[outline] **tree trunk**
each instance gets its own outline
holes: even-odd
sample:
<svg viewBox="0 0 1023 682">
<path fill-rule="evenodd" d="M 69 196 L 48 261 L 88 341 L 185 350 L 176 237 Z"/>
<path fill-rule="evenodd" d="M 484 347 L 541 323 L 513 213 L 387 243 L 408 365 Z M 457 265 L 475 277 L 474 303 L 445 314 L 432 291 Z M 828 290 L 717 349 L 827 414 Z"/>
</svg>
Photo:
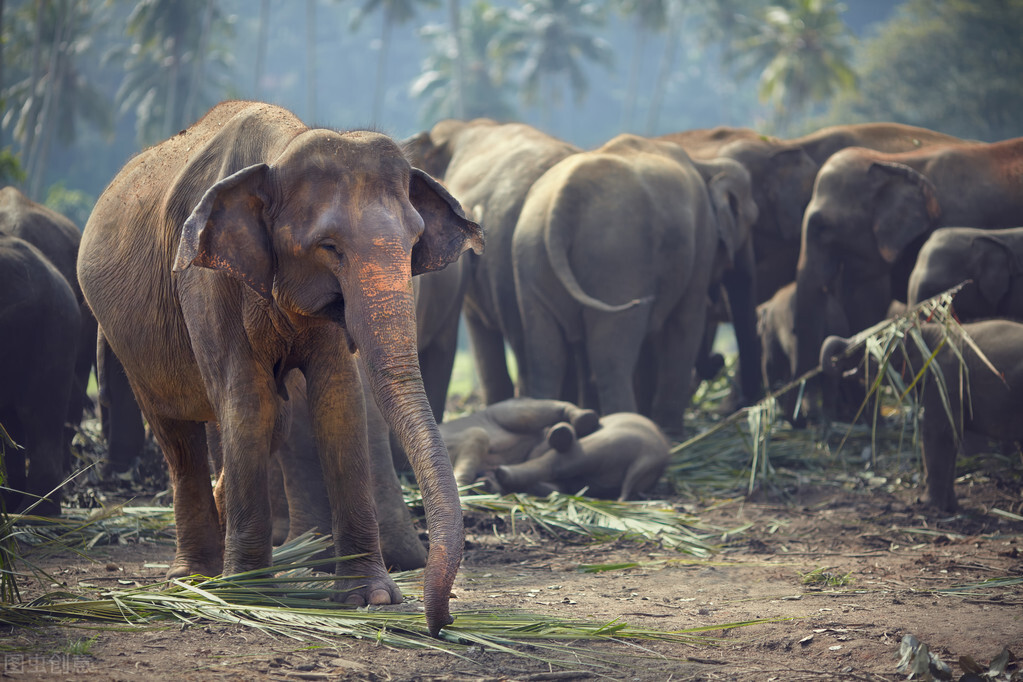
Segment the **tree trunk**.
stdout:
<svg viewBox="0 0 1023 682">
<path fill-rule="evenodd" d="M 261 99 L 261 94 L 260 89 L 265 65 L 268 37 L 269 10 L 270 0 L 261 0 L 260 15 L 258 29 L 257 46 L 253 91 L 255 100 Z"/>
<path fill-rule="evenodd" d="M 454 118 L 465 119 L 464 89 L 465 85 L 465 61 L 461 28 L 460 0 L 449 0 L 450 21 L 455 50 L 452 79 L 452 109 Z"/>
<path fill-rule="evenodd" d="M 392 24 L 392 17 L 389 4 L 386 4 L 382 22 L 380 52 L 378 56 L 376 83 L 371 121 L 375 125 L 380 125 L 380 120 L 382 113 L 384 95 L 386 90 L 385 77 L 386 67 Z"/>
<path fill-rule="evenodd" d="M 43 175 L 50 146 L 50 139 L 54 132 L 62 79 L 63 63 L 61 52 L 70 20 L 68 16 L 69 10 L 65 1 L 58 13 L 59 18 L 55 29 L 50 52 L 43 103 L 34 127 L 36 131 L 28 155 L 27 169 L 28 183 L 27 194 L 34 200 L 39 201 Z"/>
<path fill-rule="evenodd" d="M 208 43 L 208 39 L 216 0 L 208 0 L 203 16 L 198 43 L 196 49 L 192 76 L 183 112 L 184 123 L 190 123 L 198 118 L 200 112 L 196 111 L 196 104 L 203 80 L 203 69 Z"/>
<path fill-rule="evenodd" d="M 316 56 L 315 52 L 316 36 L 316 23 L 315 0 L 306 0 L 306 30 L 307 34 L 306 45 L 307 87 L 306 91 L 307 105 L 306 121 L 312 123 L 316 118 Z"/>
<path fill-rule="evenodd" d="M 683 23 L 681 12 L 677 9 L 670 12 L 666 38 L 665 47 L 651 101 L 646 130 L 646 135 L 654 135 L 659 122 L 660 111 L 673 66 L 678 45 L 678 39 Z"/>
<path fill-rule="evenodd" d="M 624 103 L 621 124 L 622 131 L 627 132 L 631 131 L 638 93 L 639 70 L 644 46 L 645 30 L 641 21 L 637 16 L 635 30 L 635 42 L 630 67 L 626 93 Z"/>
<path fill-rule="evenodd" d="M 172 52 L 171 59 L 170 80 L 165 107 L 163 139 L 168 138 L 172 136 L 177 125 L 177 100 L 180 72 L 181 53 L 180 36 L 171 36 L 171 41 Z"/>
</svg>

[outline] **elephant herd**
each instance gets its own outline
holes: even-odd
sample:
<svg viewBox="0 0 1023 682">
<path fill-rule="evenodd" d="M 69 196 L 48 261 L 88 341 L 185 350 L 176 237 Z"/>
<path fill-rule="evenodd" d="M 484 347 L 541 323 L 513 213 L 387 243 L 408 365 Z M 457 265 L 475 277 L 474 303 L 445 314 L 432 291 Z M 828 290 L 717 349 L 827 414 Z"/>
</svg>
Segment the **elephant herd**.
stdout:
<svg viewBox="0 0 1023 682">
<path fill-rule="evenodd" d="M 83 231 L 10 188 L 0 191 L 1 423 L 26 450 L 7 450 L 10 487 L 3 500 L 13 509 L 44 497 L 36 513 L 60 513 L 58 485 L 67 469 L 68 431 L 81 417 L 94 361 L 112 468 L 122 468 L 140 444 L 143 417 L 167 458 L 179 539 L 169 576 L 243 571 L 268 567 L 272 542 L 312 527 L 331 528 L 336 556 L 355 556 L 337 578 L 338 599 L 357 604 L 397 603 L 402 596 L 384 566 L 423 566 L 426 622 L 434 635 L 451 621 L 447 598 L 462 556 L 463 533 L 457 486 L 483 480 L 492 490 L 540 493 L 589 487 L 595 494 L 627 500 L 653 487 L 668 461 L 669 437 L 680 438 L 695 379 L 714 366 L 709 345 L 719 320 L 731 320 L 740 356 L 734 406 L 750 404 L 774 386 L 817 366 L 825 336 L 850 334 L 883 318 L 893 300 L 913 302 L 969 278 L 955 305 L 960 317 L 1023 316 L 1023 234 L 1008 228 L 1023 224 L 1023 139 L 979 144 L 900 124 L 840 125 L 787 141 L 737 127 L 687 131 L 655 138 L 622 135 L 586 151 L 522 123 L 446 120 L 400 143 L 380 133 L 309 128 L 286 110 L 261 102 L 220 103 L 188 129 L 132 158 L 103 191 Z M 442 423 L 460 319 L 464 318 L 487 407 L 474 415 Z M 407 461 L 421 489 L 429 533 L 428 553 L 411 527 L 394 470 Z M 996 340 L 1016 329 L 1010 324 L 977 331 L 997 362 L 1018 363 L 1019 354 Z M 925 443 L 928 469 L 947 471 L 949 454 Z M 935 505 L 955 505 L 950 482 L 930 489 Z M 974 425 L 999 437 L 1014 437 L 998 418 Z M 1002 402 L 1021 405 L 1014 371 Z M 802 413 L 814 414 L 816 393 L 809 389 Z"/>
</svg>

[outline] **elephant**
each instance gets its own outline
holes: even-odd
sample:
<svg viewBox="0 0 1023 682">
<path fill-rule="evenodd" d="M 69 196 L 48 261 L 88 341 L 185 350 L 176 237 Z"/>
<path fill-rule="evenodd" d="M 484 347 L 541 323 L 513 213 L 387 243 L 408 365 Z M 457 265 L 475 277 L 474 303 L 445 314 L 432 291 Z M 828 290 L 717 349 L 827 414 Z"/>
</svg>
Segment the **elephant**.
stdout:
<svg viewBox="0 0 1023 682">
<path fill-rule="evenodd" d="M 577 439 L 566 449 L 543 443 L 531 453 L 529 459 L 517 464 L 504 464 L 497 467 L 494 475 L 503 492 L 525 492 L 538 495 L 547 494 L 552 491 L 574 493 L 584 490 L 590 496 L 624 501 L 637 498 L 652 489 L 663 473 L 669 460 L 670 447 L 667 439 L 655 423 L 648 418 L 636 413 L 617 413 L 600 417 L 600 427 L 590 434 Z"/>
<path fill-rule="evenodd" d="M 320 464 L 308 399 L 306 381 L 300 371 L 292 370 L 285 379 L 287 394 L 287 434 L 273 454 L 270 478 L 270 499 L 272 512 L 274 545 L 289 541 L 310 530 L 329 533 L 331 529 L 331 511 L 322 468 Z M 390 431 L 369 390 L 367 371 L 361 360 L 359 366 L 365 398 L 373 496 L 376 507 L 382 557 L 385 565 L 394 570 L 409 570 L 421 568 L 426 564 L 426 550 L 419 538 L 403 496 L 401 486 L 392 463 Z M 219 451 L 211 446 L 211 455 Z"/>
<path fill-rule="evenodd" d="M 59 516 L 61 499 L 60 485 L 67 470 L 69 441 L 64 427 L 73 393 L 81 317 L 79 305 L 67 280 L 40 250 L 18 237 L 0 235 L 0 389 L 0 424 L 20 447 L 2 450 L 8 478 L 3 493 L 5 509 L 22 511 L 39 500 L 32 513 L 44 516 Z"/>
<path fill-rule="evenodd" d="M 965 321 L 994 317 L 1006 317 L 1023 319 L 1023 228 L 992 230 L 962 227 L 948 227 L 935 230 L 922 246 L 909 278 L 906 303 L 911 306 L 967 280 L 973 280 L 955 294 L 953 308 L 958 319 Z"/>
<path fill-rule="evenodd" d="M 511 398 L 488 406 L 481 410 L 439 425 L 440 432 L 448 448 L 458 486 L 468 486 L 482 479 L 493 486 L 492 472 L 501 464 L 516 464 L 525 461 L 536 447 L 550 447 L 563 452 L 568 450 L 576 439 L 589 435 L 599 427 L 599 418 L 596 412 L 565 401 L 551 399 Z"/>
<path fill-rule="evenodd" d="M 799 254 L 803 213 L 811 198 L 814 180 L 822 164 L 836 152 L 847 147 L 856 146 L 892 153 L 963 142 L 959 138 L 923 128 L 893 123 L 864 123 L 825 127 L 800 137 L 785 139 L 762 135 L 745 128 L 719 128 L 672 133 L 659 137 L 680 144 L 696 158 L 704 159 L 720 156 L 739 161 L 750 173 L 759 214 L 753 230 L 757 303 L 765 302 L 781 287 L 794 280 Z"/>
<path fill-rule="evenodd" d="M 89 402 L 87 389 L 96 354 L 96 322 L 84 301 L 76 273 L 76 265 L 81 234 L 79 228 L 70 220 L 61 214 L 33 201 L 14 186 L 0 188 L 0 235 L 19 237 L 38 249 L 67 281 L 80 307 L 79 316 L 80 322 L 75 363 L 75 379 L 66 419 L 71 428 L 77 427 Z"/>
<path fill-rule="evenodd" d="M 516 393 L 506 362 L 506 342 L 514 354 L 521 373 L 523 333 L 518 312 L 512 265 L 512 237 L 518 217 L 530 187 L 548 169 L 561 160 L 582 150 L 525 124 L 517 123 L 501 124 L 489 118 L 468 120 L 447 119 L 403 142 L 413 163 L 444 182 L 446 187 L 485 229 L 488 247 L 482 255 L 469 257 L 465 265 L 467 281 L 463 311 L 470 342 L 486 405 L 513 397 Z"/>
<path fill-rule="evenodd" d="M 805 213 L 797 280 L 796 305 L 797 376 L 816 366 L 824 334 L 821 323 L 827 297 L 836 297 L 853 331 L 862 330 L 883 319 L 892 299 L 906 301 L 909 276 L 924 241 L 939 227 L 966 224 L 978 228 L 1004 228 L 1023 223 L 1023 181 L 1014 170 L 1023 160 L 1023 137 L 995 143 L 956 144 L 888 155 L 864 148 L 847 148 L 830 157 L 818 174 L 811 202 Z M 817 388 L 807 391 L 807 412 L 815 413 Z"/>
<path fill-rule="evenodd" d="M 447 266 L 466 249 L 483 250 L 483 233 L 435 179 L 410 165 L 398 144 L 381 133 L 310 128 L 284 108 L 259 102 L 227 101 L 217 105 L 191 127 L 132 158 L 102 193 L 84 230 L 78 264 L 79 281 L 107 344 L 122 364 L 141 409 L 168 463 L 179 540 L 168 576 L 231 574 L 269 566 L 272 542 L 267 473 L 287 371 L 298 368 L 305 376 L 317 445 L 332 511 L 332 531 L 336 556 L 361 555 L 348 561 L 337 579 L 335 599 L 355 604 L 400 603 L 401 595 L 382 562 L 371 488 L 365 402 L 354 352 L 367 363 L 372 395 L 408 454 L 424 499 L 431 541 L 424 577 L 425 617 L 432 635 L 451 622 L 448 595 L 462 557 L 464 530 L 450 462 L 425 394 L 418 365 L 412 276 Z M 223 527 L 210 483 L 205 425 L 208 421 L 218 425 L 223 455 Z"/>
<path fill-rule="evenodd" d="M 1002 318 L 962 324 L 962 328 L 994 367 L 994 371 L 982 360 L 956 327 L 948 330 L 950 342 L 939 349 L 944 334 L 943 326 L 933 323 L 920 323 L 919 331 L 928 348 L 938 350 L 934 361 L 941 371 L 946 386 L 950 413 L 956 416 L 956 423 L 951 421 L 946 411 L 935 378 L 928 376 L 922 390 L 921 404 L 923 408 L 922 443 L 927 491 L 926 502 L 944 512 L 955 511 L 957 504 L 954 488 L 956 458 L 966 431 L 975 432 L 999 441 L 1018 441 L 1023 438 L 1023 421 L 1019 417 L 1019 408 L 1023 403 L 1023 324 Z M 820 365 L 828 373 L 846 372 L 857 362 L 855 358 L 843 357 L 849 346 L 848 340 L 833 336 L 827 338 L 820 349 Z M 903 376 L 911 377 L 922 369 L 921 350 L 912 342 L 907 342 L 908 354 Z M 960 385 L 959 355 L 964 359 L 969 379 L 968 391 Z M 964 392 L 970 403 L 963 405 Z"/>
<path fill-rule="evenodd" d="M 573 356 L 581 363 L 576 376 L 593 384 L 600 413 L 637 412 L 639 401 L 633 382 L 636 371 L 652 379 L 655 387 L 649 391 L 649 415 L 672 436 L 681 435 L 692 374 L 703 335 L 709 292 L 748 239 L 749 220 L 740 217 L 756 211 L 750 200 L 733 213 L 735 203 L 744 203 L 733 194 L 735 175 L 718 171 L 709 183 L 681 146 L 631 135 L 620 135 L 596 150 L 568 156 L 536 182 L 527 197 L 513 235 L 513 260 L 516 288 L 525 336 L 524 395 L 536 398 L 558 398 Z M 721 163 L 745 177 L 740 166 L 724 159 Z M 644 341 L 652 349 L 639 364 Z M 752 308 L 750 330 L 756 334 Z"/>
</svg>

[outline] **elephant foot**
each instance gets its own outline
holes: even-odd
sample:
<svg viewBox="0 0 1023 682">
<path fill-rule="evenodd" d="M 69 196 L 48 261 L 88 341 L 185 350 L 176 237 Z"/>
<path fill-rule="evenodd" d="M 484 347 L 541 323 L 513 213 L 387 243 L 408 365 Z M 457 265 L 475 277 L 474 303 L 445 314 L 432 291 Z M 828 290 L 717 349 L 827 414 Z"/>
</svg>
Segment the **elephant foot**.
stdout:
<svg viewBox="0 0 1023 682">
<path fill-rule="evenodd" d="M 331 596 L 332 601 L 358 606 L 398 604 L 402 603 L 403 597 L 400 590 L 388 574 L 382 563 L 378 560 L 364 557 L 338 562 L 336 571 L 339 577 L 335 582 L 335 593 Z"/>
<path fill-rule="evenodd" d="M 396 532 L 387 532 L 381 529 L 381 551 L 384 563 L 389 569 L 404 571 L 421 568 L 426 565 L 427 553 L 425 547 L 414 530 L 411 526 L 407 529 Z"/>
<path fill-rule="evenodd" d="M 23 500 L 14 513 L 21 514 L 26 514 L 43 517 L 61 517 L 61 510 L 60 497 L 58 493 L 55 493 L 45 498 L 37 498 L 28 494 L 24 495 Z"/>
<path fill-rule="evenodd" d="M 591 434 L 600 427 L 599 416 L 594 410 L 585 409 L 580 411 L 572 417 L 571 422 L 577 437 L 582 438 Z"/>
<path fill-rule="evenodd" d="M 193 575 L 199 575 L 209 577 L 220 575 L 223 571 L 223 563 L 221 558 L 190 556 L 179 551 L 166 574 L 167 580 L 187 577 Z"/>
<path fill-rule="evenodd" d="M 571 424 L 567 422 L 560 422 L 551 426 L 548 430 L 546 437 L 548 444 L 553 448 L 559 452 L 566 452 L 571 448 L 576 439 L 576 432 Z"/>
</svg>

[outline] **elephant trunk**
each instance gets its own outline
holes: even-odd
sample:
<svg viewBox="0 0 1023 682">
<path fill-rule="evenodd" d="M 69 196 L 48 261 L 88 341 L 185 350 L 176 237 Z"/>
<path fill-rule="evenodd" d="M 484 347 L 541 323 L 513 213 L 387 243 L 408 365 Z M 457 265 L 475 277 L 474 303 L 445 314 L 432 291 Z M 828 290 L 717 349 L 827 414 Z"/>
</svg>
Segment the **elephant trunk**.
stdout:
<svg viewBox="0 0 1023 682">
<path fill-rule="evenodd" d="M 430 548 L 424 575 L 424 595 L 426 619 L 431 634 L 436 636 L 442 627 L 453 622 L 448 603 L 453 582 L 462 557 L 464 541 L 464 531 L 459 498 L 449 457 L 425 393 L 417 355 L 415 313 L 410 274 L 405 271 L 404 276 L 392 279 L 395 286 L 373 286 L 372 282 L 363 282 L 362 291 L 369 295 L 361 301 L 348 301 L 346 316 L 349 331 L 359 349 L 366 367 L 373 395 L 381 412 L 407 454 L 422 493 L 430 537 Z"/>
<path fill-rule="evenodd" d="M 792 374 L 796 379 L 816 367 L 819 359 L 820 348 L 825 336 L 824 313 L 828 303 L 828 296 L 821 273 L 815 272 L 818 268 L 808 263 L 801 263 L 797 272 L 794 322 L 796 351 L 795 356 L 795 365 L 792 369 Z M 814 411 L 819 398 L 819 382 L 810 380 L 805 391 L 803 405 L 799 406 L 801 417 L 806 417 L 808 411 Z"/>
</svg>

